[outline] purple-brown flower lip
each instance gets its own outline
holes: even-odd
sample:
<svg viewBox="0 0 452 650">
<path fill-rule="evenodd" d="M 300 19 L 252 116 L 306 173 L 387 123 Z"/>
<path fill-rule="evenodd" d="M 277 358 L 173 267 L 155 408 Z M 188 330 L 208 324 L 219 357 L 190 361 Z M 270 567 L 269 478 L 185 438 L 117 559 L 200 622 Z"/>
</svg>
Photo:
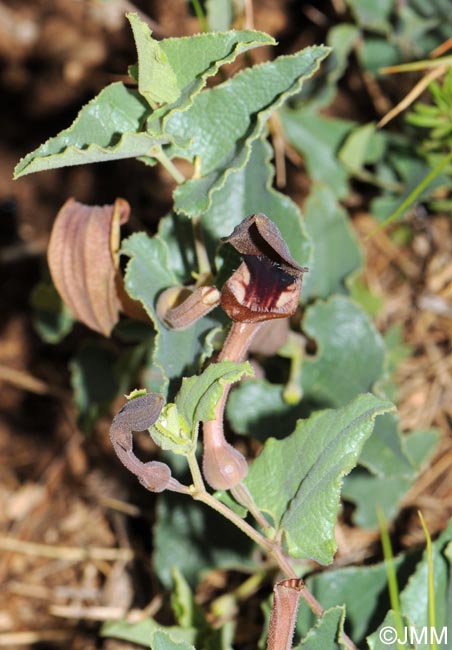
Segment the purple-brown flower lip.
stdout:
<svg viewBox="0 0 452 650">
<path fill-rule="evenodd" d="M 225 284 L 221 294 L 221 306 L 233 320 L 247 323 L 260 322 L 277 318 L 284 318 L 293 314 L 297 310 L 303 275 L 308 269 L 299 265 L 293 258 L 277 227 L 264 214 L 256 214 L 248 217 L 234 229 L 233 233 L 222 241 L 232 245 L 242 256 L 243 262 Z"/>
</svg>

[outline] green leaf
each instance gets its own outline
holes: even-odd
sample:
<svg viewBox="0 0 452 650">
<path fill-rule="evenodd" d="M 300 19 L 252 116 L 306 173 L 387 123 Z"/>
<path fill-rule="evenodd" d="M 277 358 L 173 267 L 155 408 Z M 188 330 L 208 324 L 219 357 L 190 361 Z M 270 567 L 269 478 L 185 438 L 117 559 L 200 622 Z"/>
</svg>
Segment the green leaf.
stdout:
<svg viewBox="0 0 452 650">
<path fill-rule="evenodd" d="M 366 443 L 360 458 L 360 463 L 368 469 L 375 475 L 382 477 L 413 478 L 415 471 L 412 464 L 406 454 L 404 449 L 403 440 L 398 428 L 398 418 L 393 414 L 387 414 L 377 420 L 373 434 Z"/>
<path fill-rule="evenodd" d="M 249 474 L 245 481 L 253 496 L 258 507 L 271 516 L 275 527 L 285 535 L 290 555 L 296 557 L 311 558 L 323 564 L 331 563 L 335 549 L 334 531 L 343 476 L 349 473 L 356 464 L 364 442 L 371 434 L 376 417 L 393 409 L 393 404 L 369 394 L 359 396 L 348 405 L 339 409 L 315 412 L 308 420 L 301 420 L 293 434 L 281 441 L 271 439 L 267 441 L 261 454 L 251 465 Z M 277 491 L 274 486 L 281 486 Z"/>
<path fill-rule="evenodd" d="M 170 38 L 158 41 L 152 38 L 148 27 L 133 14 L 128 15 L 132 26 L 138 53 L 138 72 L 139 90 L 144 95 L 148 94 L 151 102 L 163 102 L 172 104 L 168 109 L 158 111 L 151 117 L 150 128 L 152 123 L 170 110 L 178 110 L 185 109 L 205 84 L 208 77 L 215 74 L 222 64 L 231 62 L 241 53 L 262 45 L 275 45 L 275 40 L 267 34 L 253 30 L 230 31 L 216 34 L 196 34 L 188 37 Z"/>
<path fill-rule="evenodd" d="M 169 450 L 176 454 L 186 456 L 193 451 L 196 445 L 197 435 L 195 430 L 191 431 L 187 429 L 184 422 L 179 415 L 176 405 L 173 403 L 167 403 L 163 408 L 156 423 L 149 429 L 150 434 L 155 443 L 163 450 Z"/>
<path fill-rule="evenodd" d="M 217 249 L 219 239 L 230 234 L 237 225 L 249 214 L 263 212 L 276 224 L 288 246 L 293 257 L 302 266 L 310 260 L 311 246 L 299 208 L 289 197 L 273 189 L 274 168 L 271 163 L 273 151 L 266 139 L 257 139 L 251 147 L 249 160 L 244 166 L 228 175 L 223 187 L 212 195 L 210 208 L 202 215 L 203 236 L 210 256 L 213 260 Z"/>
<path fill-rule="evenodd" d="M 151 650 L 195 650 L 194 646 L 188 643 L 183 641 L 179 642 L 178 641 L 174 641 L 168 633 L 159 631 L 154 634 L 151 645 Z"/>
<path fill-rule="evenodd" d="M 317 350 L 314 357 L 306 357 L 302 370 L 302 386 L 305 399 L 324 406 L 339 406 L 348 402 L 361 392 L 370 390 L 383 373 L 384 346 L 380 336 L 366 314 L 351 300 L 342 296 L 334 296 L 325 302 L 317 302 L 307 309 L 302 326 L 305 333 L 317 342 Z"/>
<path fill-rule="evenodd" d="M 197 373 L 200 354 L 203 352 L 203 341 L 208 332 L 216 323 L 212 316 L 205 317 L 189 328 L 181 331 L 169 330 L 158 320 L 155 308 L 155 301 L 162 290 L 178 284 L 178 280 L 172 270 L 168 248 L 163 240 L 158 236 L 150 238 L 144 233 L 136 233 L 123 242 L 121 253 L 130 257 L 125 274 L 125 286 L 129 295 L 141 302 L 154 323 L 156 334 L 151 360 L 152 367 L 147 378 L 147 384 L 150 390 L 159 392 L 167 390 L 169 381 L 185 374 Z"/>
<path fill-rule="evenodd" d="M 349 193 L 348 182 L 349 172 L 344 165 L 338 158 L 337 153 L 346 135 L 350 133 L 354 127 L 353 122 L 335 118 L 333 119 L 312 113 L 310 109 L 302 107 L 294 109 L 283 109 L 280 113 L 281 121 L 287 138 L 290 143 L 304 158 L 310 177 L 328 186 L 333 193 L 339 198 L 343 198 Z"/>
<path fill-rule="evenodd" d="M 134 157 L 152 158 L 153 150 L 168 142 L 168 137 L 161 133 L 159 121 L 168 110 L 186 108 L 205 84 L 208 76 L 216 73 L 220 66 L 233 60 L 243 51 L 264 44 L 274 44 L 274 39 L 266 34 L 250 30 L 162 40 L 159 44 L 145 34 L 147 27 L 138 19 L 132 17 L 135 35 L 138 39 L 140 64 L 138 70 L 140 89 L 150 97 L 164 101 L 177 100 L 153 113 L 148 132 L 142 131 L 150 114 L 149 104 L 138 91 L 127 88 L 121 83 L 114 83 L 102 90 L 99 95 L 82 108 L 72 126 L 51 139 L 21 160 L 15 168 L 15 178 L 33 172 L 73 165 Z M 153 62 L 152 68 L 142 60 L 147 58 Z"/>
<path fill-rule="evenodd" d="M 182 573 L 190 586 L 195 587 L 203 574 L 212 569 L 224 568 L 233 569 L 255 568 L 255 561 L 251 558 L 254 548 L 252 543 L 245 535 L 239 534 L 233 526 L 214 511 L 191 499 L 183 500 L 178 496 L 165 493 L 159 496 L 157 508 L 157 519 L 154 529 L 154 537 L 155 549 L 153 557 L 153 567 L 157 575 L 165 587 L 172 588 L 172 573 L 175 567 Z"/>
<path fill-rule="evenodd" d="M 227 30 L 232 24 L 234 13 L 233 0 L 206 0 L 205 2 L 209 32 Z"/>
<path fill-rule="evenodd" d="M 352 299 L 371 317 L 374 318 L 380 313 L 383 307 L 384 301 L 383 297 L 372 292 L 367 285 L 361 272 L 357 271 L 347 277 L 345 283 Z"/>
<path fill-rule="evenodd" d="M 385 36 L 380 37 L 371 35 L 367 35 L 357 50 L 357 58 L 362 68 L 369 71 L 378 78 L 384 76 L 378 71 L 383 67 L 399 64 L 403 59 L 400 51 L 396 44 L 389 42 Z"/>
<path fill-rule="evenodd" d="M 358 23 L 363 27 L 377 31 L 378 30 L 386 32 L 390 29 L 389 18 L 391 12 L 394 6 L 395 0 L 380 0 L 376 2 L 373 0 L 345 0 L 353 12 Z"/>
<path fill-rule="evenodd" d="M 321 618 L 318 619 L 315 626 L 311 628 L 303 640 L 293 650 L 324 650 L 328 647 L 328 650 L 344 650 L 346 647 L 344 643 L 339 641 L 343 628 L 345 616 L 345 607 L 341 606 L 337 606 L 326 610 Z"/>
<path fill-rule="evenodd" d="M 362 267 L 362 253 L 347 216 L 345 212 L 338 203 L 335 195 L 328 185 L 314 184 L 305 205 L 306 228 L 314 246 L 314 258 L 309 271 L 303 281 L 302 297 L 304 302 L 317 297 L 326 298 L 332 293 L 345 291 L 344 282 L 351 273 Z"/>
<path fill-rule="evenodd" d="M 326 609 L 339 605 L 345 606 L 347 614 L 347 627 L 352 638 L 359 646 L 368 632 L 372 630 L 372 624 L 380 613 L 385 611 L 389 604 L 389 599 L 387 591 L 387 575 L 384 562 L 369 566 L 352 566 L 330 569 L 307 578 L 306 583 L 309 590 Z M 297 623 L 297 634 L 305 635 L 309 629 L 315 622 L 316 618 L 312 612 L 305 610 L 300 612 Z M 400 566 L 402 558 L 395 558 L 396 568 Z M 383 617 L 383 612 L 379 616 Z"/>
<path fill-rule="evenodd" d="M 150 116 L 147 123 L 147 129 L 149 133 L 163 134 L 165 130 L 165 120 L 174 113 L 185 110 L 192 104 L 195 97 L 203 88 L 206 84 L 208 77 L 216 74 L 221 66 L 234 60 L 238 55 L 256 47 L 264 45 L 276 45 L 275 39 L 267 34 L 253 30 L 244 30 L 238 31 L 232 30 L 227 32 L 211 34 L 207 33 L 197 34 L 188 37 L 174 38 L 167 38 L 160 42 L 160 47 L 169 62 L 177 80 L 177 84 L 180 89 L 180 97 L 174 102 L 156 109 Z"/>
<path fill-rule="evenodd" d="M 171 595 L 171 606 L 175 617 L 179 625 L 183 628 L 191 628 L 196 622 L 195 611 L 197 607 L 194 600 L 193 592 L 185 579 L 177 567 L 175 567 L 172 574 L 173 582 L 173 589 Z"/>
<path fill-rule="evenodd" d="M 69 310 L 63 302 L 60 296 L 51 282 L 43 280 L 34 288 L 31 297 L 31 305 L 33 309 L 33 325 L 41 337 L 45 342 L 54 344 L 58 343 L 71 331 L 74 322 L 74 318 Z"/>
<path fill-rule="evenodd" d="M 152 619 L 147 619 L 134 623 L 130 623 L 126 620 L 110 621 L 103 625 L 100 633 L 102 637 L 110 637 L 149 647 L 154 641 L 156 634 L 170 634 L 172 639 L 178 643 L 189 644 L 193 642 L 195 638 L 195 630 L 191 628 L 183 628 L 175 626 L 167 627 L 163 626 Z"/>
<path fill-rule="evenodd" d="M 169 141 L 165 136 L 152 136 L 141 131 L 148 109 L 144 101 L 136 91 L 127 88 L 120 82 L 109 85 L 102 92 L 82 108 L 72 125 L 23 158 L 15 168 L 14 178 L 38 171 L 74 165 L 141 156 L 142 155 L 152 155 L 152 149 Z"/>
<path fill-rule="evenodd" d="M 74 398 L 79 414 L 79 425 L 85 432 L 91 432 L 93 426 L 99 417 L 106 414 L 110 404 L 117 395 L 119 390 L 119 384 L 116 373 L 111 370 L 115 368 L 117 361 L 117 356 L 113 347 L 110 343 L 93 340 L 84 344 L 70 362 L 71 382 L 74 393 Z"/>
<path fill-rule="evenodd" d="M 157 422 L 151 427 L 150 432 L 154 442 L 164 450 L 170 450 L 177 454 L 188 455 L 196 448 L 199 423 L 215 419 L 215 408 L 223 393 L 225 385 L 236 382 L 244 375 L 253 375 L 253 370 L 249 363 L 238 363 L 226 361 L 209 365 L 199 376 L 183 377 L 181 387 L 175 399 L 175 404 L 169 403 L 164 406 Z"/>
<path fill-rule="evenodd" d="M 367 639 L 369 650 L 381 650 L 382 644 L 382 640 L 385 640 L 384 646 L 385 650 L 400 650 L 400 644 L 397 643 L 396 632 L 397 627 L 399 624 L 399 618 L 397 614 L 394 610 L 389 610 L 384 619 L 375 632 L 367 637 Z M 412 628 L 412 622 L 407 619 L 403 620 L 404 626 L 404 631 Z M 415 645 L 417 649 L 419 646 Z"/>
<path fill-rule="evenodd" d="M 172 212 L 159 220 L 158 227 L 158 236 L 165 244 L 168 250 L 168 255 L 171 262 L 171 270 L 177 278 L 179 284 L 183 284 L 193 282 L 193 271 L 197 268 L 197 264 L 193 228 L 193 223 L 188 217 Z"/>
<path fill-rule="evenodd" d="M 410 433 L 404 437 L 405 449 L 407 455 L 418 472 L 422 470 L 435 454 L 438 443 L 441 438 L 441 432 L 437 429 L 431 429 L 429 430 L 417 430 Z"/>
<path fill-rule="evenodd" d="M 200 178 L 187 181 L 175 190 L 175 210 L 192 216 L 202 213 L 209 208 L 212 193 L 223 186 L 228 175 L 246 164 L 249 157 L 251 144 L 265 132 L 266 122 L 272 112 L 299 91 L 304 80 L 316 71 L 329 50 L 324 47 L 312 47 L 294 55 L 282 56 L 273 61 L 256 66 L 240 72 L 224 83 L 197 95 L 190 109 L 184 112 L 174 112 L 169 115 L 165 125 L 165 134 L 184 143 L 184 146 L 169 148 L 169 155 L 182 157 L 193 161 L 196 157 L 200 162 Z"/>
<path fill-rule="evenodd" d="M 205 176 L 218 168 L 226 158 L 254 126 L 254 121 L 261 114 L 261 122 L 265 120 L 275 108 L 298 90 L 304 79 L 312 75 L 330 51 L 324 47 L 311 47 L 293 55 L 281 56 L 274 60 L 241 71 L 223 83 L 196 96 L 190 110 L 171 114 L 167 119 L 165 132 L 174 136 L 188 144 L 188 149 L 182 148 L 179 153 L 186 158 L 191 160 L 200 157 L 200 175 Z"/>
<path fill-rule="evenodd" d="M 130 23 L 133 33 L 138 55 L 138 64 L 137 71 L 139 92 L 147 100 L 152 108 L 156 104 L 173 102 L 177 100 L 181 92 L 176 75 L 158 41 L 152 38 L 149 26 L 134 13 L 125 14 Z"/>
<path fill-rule="evenodd" d="M 377 132 L 375 123 L 369 123 L 354 128 L 346 138 L 338 154 L 339 159 L 350 172 L 359 175 L 363 170 L 365 164 L 379 159 L 383 153 L 383 137 L 381 133 Z"/>
<path fill-rule="evenodd" d="M 366 457 L 366 446 L 371 444 L 372 439 L 378 431 L 380 426 L 384 426 L 390 416 L 386 415 L 377 420 L 373 436 L 369 439 L 359 459 L 373 471 L 381 472 L 381 476 L 376 476 L 360 468 L 344 479 L 343 497 L 356 505 L 353 517 L 356 524 L 362 527 L 371 529 L 377 527 L 377 507 L 382 510 L 387 520 L 393 519 L 405 494 L 412 484 L 417 475 L 431 458 L 435 451 L 439 438 L 439 432 L 435 430 L 416 431 L 402 437 L 402 449 L 405 457 L 409 459 L 413 468 L 411 475 L 405 470 L 405 476 L 397 476 L 396 467 L 391 460 L 386 468 L 378 456 L 373 455 L 370 463 Z M 393 459 L 396 463 L 397 455 Z"/>
<path fill-rule="evenodd" d="M 329 84 L 337 84 L 337 81 L 343 76 L 346 71 L 348 63 L 348 57 L 359 42 L 362 34 L 361 30 L 353 24 L 344 23 L 340 23 L 331 27 L 328 32 L 327 39 L 327 43 L 332 49 L 332 55 L 329 59 L 327 65 L 329 69 L 327 80 Z"/>
<path fill-rule="evenodd" d="M 245 381 L 234 389 L 228 399 L 226 413 L 233 429 L 237 433 L 250 435 L 262 441 L 271 436 L 275 438 L 281 438 L 291 433 L 296 421 L 300 415 L 297 410 L 286 403 L 283 398 L 283 387 L 260 379 Z"/>
<path fill-rule="evenodd" d="M 353 519 L 356 524 L 364 528 L 373 529 L 377 527 L 377 509 L 380 508 L 388 521 L 392 520 L 398 512 L 402 499 L 412 483 L 412 479 L 394 477 L 384 478 L 378 477 L 363 469 L 359 468 L 344 480 L 343 498 L 355 504 Z"/>
<path fill-rule="evenodd" d="M 208 77 L 216 74 L 222 65 L 232 62 L 241 54 L 251 49 L 265 45 L 276 45 L 275 39 L 266 33 L 254 30 L 232 30 L 223 32 L 197 34 L 187 37 L 165 39 L 159 43 L 176 76 L 178 86 L 182 91 L 179 100 L 163 111 L 158 111 L 150 118 L 149 127 L 153 128 L 154 120 L 166 114 L 170 115 L 170 110 L 185 110 L 205 85 Z"/>
<path fill-rule="evenodd" d="M 181 388 L 176 397 L 175 402 L 187 433 L 191 433 L 198 422 L 203 422 L 215 419 L 215 410 L 218 402 L 223 394 L 225 385 L 239 381 L 244 376 L 251 376 L 255 373 L 249 363 L 237 363 L 229 361 L 223 361 L 219 363 L 210 364 L 199 376 L 183 377 Z"/>
</svg>

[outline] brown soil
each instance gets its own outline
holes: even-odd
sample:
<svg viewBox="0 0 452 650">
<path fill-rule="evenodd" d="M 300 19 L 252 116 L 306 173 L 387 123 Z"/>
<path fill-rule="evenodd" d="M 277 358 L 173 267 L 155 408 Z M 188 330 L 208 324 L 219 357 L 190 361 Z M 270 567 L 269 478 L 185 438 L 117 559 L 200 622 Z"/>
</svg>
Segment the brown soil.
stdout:
<svg viewBox="0 0 452 650">
<path fill-rule="evenodd" d="M 33 328 L 29 296 L 44 267 L 45 251 L 53 218 L 69 194 L 86 203 L 112 203 L 118 194 L 129 200 L 137 217 L 150 228 L 170 206 L 172 183 L 165 173 L 127 162 L 73 168 L 28 176 L 12 184 L 12 169 L 20 157 L 69 124 L 82 104 L 107 83 L 122 76 L 133 57 L 133 45 L 119 2 L 101 3 L 35 0 L 11 0 L 0 3 L 1 160 L 0 191 L 1 277 L 0 320 L 0 582 L 4 598 L 0 610 L 0 646 L 12 648 L 124 648 L 126 644 L 97 639 L 100 623 L 135 608 L 135 615 L 158 612 L 164 596 L 149 569 L 148 522 L 149 497 L 119 472 L 108 441 L 108 418 L 101 421 L 90 439 L 79 433 L 70 396 L 67 365 L 74 340 L 56 347 L 43 344 Z M 451 221 L 445 217 L 411 216 L 415 234 L 411 243 L 397 247 L 382 230 L 369 241 L 364 238 L 374 225 L 365 210 L 366 199 L 358 194 L 350 197 L 356 227 L 367 253 L 366 279 L 371 289 L 385 301 L 377 323 L 382 332 L 395 323 L 402 324 L 406 342 L 413 346 L 413 354 L 398 370 L 401 421 L 403 429 L 439 427 L 443 434 L 440 451 L 405 499 L 405 512 L 410 513 L 421 506 L 432 534 L 441 530 L 452 513 L 452 487 L 449 468 L 452 461 L 452 317 L 452 267 L 450 259 Z M 294 3 L 271 0 L 255 0 L 255 25 L 280 39 L 280 51 L 291 51 L 323 39 L 331 8 L 324 14 L 307 3 L 295 19 Z M 189 12 L 185 0 L 143 0 L 138 6 L 154 20 L 156 35 L 185 35 L 197 31 L 197 21 Z M 343 529 L 341 553 L 356 551 L 363 556 L 374 535 Z M 400 533 L 400 544 L 407 546 L 423 541 L 418 521 L 408 516 Z M 288 163 L 289 185 L 295 197 L 307 184 L 305 174 Z M 227 574 L 212 576 L 211 589 L 227 589 Z M 239 631 L 244 648 L 258 636 L 257 629 Z M 338 112 L 352 118 L 349 98 L 338 104 Z M 83 337 L 83 331 L 77 330 L 73 337 Z"/>
</svg>

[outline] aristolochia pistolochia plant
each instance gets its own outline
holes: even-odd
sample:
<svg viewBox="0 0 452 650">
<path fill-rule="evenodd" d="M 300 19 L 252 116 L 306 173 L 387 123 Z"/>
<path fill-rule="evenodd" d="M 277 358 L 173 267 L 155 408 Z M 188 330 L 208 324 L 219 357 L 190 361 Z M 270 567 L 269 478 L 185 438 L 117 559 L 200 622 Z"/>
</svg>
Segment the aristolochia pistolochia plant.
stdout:
<svg viewBox="0 0 452 650">
<path fill-rule="evenodd" d="M 296 204 L 272 188 L 273 174 L 267 124 L 271 114 L 299 95 L 304 81 L 315 74 L 329 50 L 321 45 L 246 68 L 208 88 L 207 78 L 251 48 L 276 44 L 273 38 L 254 29 L 154 40 L 147 25 L 135 14 L 129 15 L 139 61 L 129 69 L 130 83 L 112 83 L 82 109 L 71 126 L 23 158 L 16 167 L 16 177 L 37 171 L 131 157 L 147 165 L 162 164 L 175 180 L 173 211 L 160 220 L 156 236 L 137 231 L 121 241 L 120 226 L 127 221 L 131 208 L 126 200 L 117 198 L 111 206 L 86 206 L 70 198 L 57 214 L 47 255 L 53 282 L 65 304 L 64 335 L 74 316 L 101 336 L 113 338 L 109 351 L 119 356 L 121 378 L 109 399 L 135 385 L 138 374 L 147 389 L 133 391 L 111 425 L 111 440 L 117 456 L 150 492 L 175 492 L 212 507 L 253 540 L 270 559 L 264 567 L 283 572 L 285 579 L 277 583 L 268 639 L 268 650 L 289 650 L 300 596 L 317 616 L 330 619 L 296 573 L 294 558 L 331 564 L 336 548 L 334 535 L 343 477 L 354 468 L 378 415 L 394 410 L 391 403 L 368 392 L 383 372 L 382 347 L 378 336 L 359 307 L 343 295 L 304 311 L 300 306 L 301 281 L 314 251 Z M 307 420 L 298 420 L 292 434 L 281 440 L 268 438 L 256 460 L 249 461 L 224 435 L 225 410 L 231 386 L 254 372 L 247 359 L 248 353 L 289 357 L 289 379 L 277 399 L 284 411 L 300 404 L 306 387 L 312 398 L 308 410 L 319 404 L 338 408 L 314 411 Z M 166 462 L 142 462 L 133 449 L 133 431 L 148 430 L 160 449 L 185 457 L 191 474 L 189 485 L 180 481 Z M 351 336 L 334 341 L 325 338 L 323 314 L 343 329 L 353 319 L 353 344 L 361 351 L 371 349 L 372 364 L 354 353 L 351 378 L 335 360 L 348 354 L 338 347 Z M 174 641 L 160 628 L 144 641 L 155 650 L 174 650 Z M 307 335 L 319 341 L 317 358 L 302 364 Z M 352 648 L 353 644 L 344 632 L 342 615 L 329 636 Z M 82 403 L 84 374 L 79 367 L 73 382 Z M 178 158 L 191 162 L 192 176 L 185 179 L 177 165 Z M 143 323 L 127 336 L 124 316 Z M 134 354 L 121 356 L 122 343 L 137 342 Z M 107 383 L 112 381 L 110 358 L 107 354 Z M 333 277 L 330 284 L 342 287 L 344 277 Z M 99 408 L 108 408 L 108 399 L 103 395 Z M 120 264 L 120 255 L 128 259 L 125 267 Z M 85 411 L 98 413 L 93 403 Z M 253 382 L 241 382 L 239 391 Z M 202 425 L 202 445 L 197 439 Z"/>
</svg>

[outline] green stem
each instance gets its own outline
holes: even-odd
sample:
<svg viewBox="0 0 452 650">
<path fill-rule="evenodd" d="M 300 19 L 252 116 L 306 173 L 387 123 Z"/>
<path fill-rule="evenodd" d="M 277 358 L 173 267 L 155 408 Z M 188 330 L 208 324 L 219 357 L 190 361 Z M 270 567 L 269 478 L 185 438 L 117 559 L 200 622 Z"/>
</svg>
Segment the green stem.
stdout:
<svg viewBox="0 0 452 650">
<path fill-rule="evenodd" d="M 186 457 L 192 477 L 193 483 L 195 490 L 200 492 L 205 491 L 205 486 L 196 456 L 195 452 L 193 451 Z"/>
<path fill-rule="evenodd" d="M 223 516 L 236 526 L 261 548 L 264 552 L 273 557 L 279 567 L 287 577 L 292 578 L 297 577 L 295 572 L 288 559 L 283 552 L 280 543 L 267 539 L 228 507 L 205 490 L 205 488 L 198 489 L 194 486 L 191 490 L 192 498 L 207 505 Z M 314 597 L 305 586 L 300 593 L 301 596 L 316 616 L 320 617 L 324 615 L 324 610 L 315 597 Z M 349 637 L 344 632 L 342 638 L 346 646 L 350 650 L 356 650 L 356 647 Z M 188 463 L 193 463 L 193 468 L 196 464 L 197 470 L 193 471 L 192 466 L 190 466 L 194 475 L 200 470 L 194 453 Z"/>
<path fill-rule="evenodd" d="M 200 25 L 201 32 L 207 32 L 208 28 L 207 21 L 200 3 L 199 0 L 192 0 L 192 4 L 197 17 L 199 21 Z"/>
<path fill-rule="evenodd" d="M 395 618 L 395 627 L 397 632 L 397 649 L 403 650 L 404 646 L 398 641 L 403 635 L 403 621 L 400 604 L 399 594 L 399 590 L 392 549 L 386 518 L 380 506 L 377 510 L 377 518 L 380 531 L 383 554 L 385 562 L 388 584 L 389 595 L 391 608 L 394 612 Z"/>
<path fill-rule="evenodd" d="M 452 55 L 447 55 L 447 56 L 413 62 L 395 65 L 394 66 L 384 67 L 380 69 L 380 72 L 385 73 L 398 73 L 422 70 L 437 67 L 443 65 L 452 65 Z"/>
<path fill-rule="evenodd" d="M 156 160 L 162 164 L 162 165 L 170 174 L 178 184 L 182 184 L 186 180 L 184 175 L 182 174 L 168 157 L 165 153 L 161 147 L 156 151 L 154 151 L 152 155 Z"/>
<path fill-rule="evenodd" d="M 430 629 L 436 629 L 436 607 L 435 600 L 434 577 L 433 554 L 432 543 L 430 534 L 421 511 L 417 511 L 419 516 L 426 540 L 426 544 L 428 563 L 428 618 Z M 431 650 L 437 650 L 437 645 L 436 640 L 432 639 L 430 646 Z"/>
<path fill-rule="evenodd" d="M 452 160 L 452 151 L 433 169 L 427 175 L 416 187 L 395 211 L 380 225 L 369 234 L 367 238 L 371 237 L 374 233 L 383 228 L 393 221 L 410 207 L 410 206 L 417 198 L 429 185 L 447 166 Z"/>
<path fill-rule="evenodd" d="M 267 553 L 275 556 L 276 547 L 273 541 L 267 539 L 257 531 L 249 524 L 227 506 L 218 500 L 205 490 L 197 491 L 196 490 L 191 493 L 193 498 L 204 503 L 216 511 L 227 519 L 236 526 Z M 286 573 L 287 571 L 287 560 L 281 564 L 277 559 L 279 567 Z M 295 577 L 294 571 L 290 567 L 290 577 Z"/>
<path fill-rule="evenodd" d="M 257 522 L 264 530 L 270 530 L 270 525 L 256 505 L 252 496 L 247 487 L 242 481 L 230 489 L 232 495 L 240 505 L 246 507 Z"/>
<path fill-rule="evenodd" d="M 280 350 L 278 350 L 278 355 L 290 359 L 290 368 L 288 381 L 283 391 L 283 399 L 289 404 L 298 404 L 302 398 L 301 377 L 306 339 L 300 334 L 290 331 L 286 341 Z"/>
<path fill-rule="evenodd" d="M 192 223 L 196 256 L 198 265 L 198 273 L 201 281 L 204 281 L 205 277 L 211 275 L 211 269 L 210 264 L 204 242 L 201 225 L 201 220 L 199 216 L 192 217 Z"/>
</svg>

